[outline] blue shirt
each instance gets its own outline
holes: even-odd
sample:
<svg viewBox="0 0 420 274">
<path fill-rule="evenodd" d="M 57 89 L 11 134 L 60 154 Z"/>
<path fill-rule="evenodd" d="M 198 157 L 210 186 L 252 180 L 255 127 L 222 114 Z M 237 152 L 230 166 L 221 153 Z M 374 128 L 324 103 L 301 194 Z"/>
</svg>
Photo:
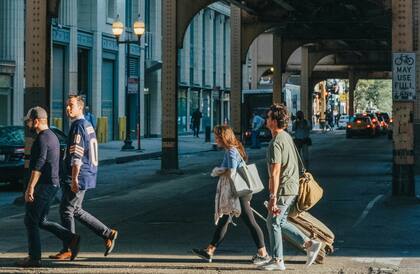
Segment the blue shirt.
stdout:
<svg viewBox="0 0 420 274">
<path fill-rule="evenodd" d="M 225 152 L 223 162 L 222 161 L 221 167 L 232 169 L 235 169 L 243 165 L 242 160 L 242 158 L 239 152 L 236 148 L 229 148 L 231 149 L 225 150 Z"/>
<path fill-rule="evenodd" d="M 66 157 L 67 183 L 71 183 L 72 166 L 76 165 L 80 166 L 80 172 L 78 177 L 80 190 L 84 190 L 96 187 L 96 182 L 98 163 L 98 146 L 95 131 L 91 124 L 83 118 L 73 121 L 70 130 L 67 144 Z"/>
<path fill-rule="evenodd" d="M 60 147 L 59 142 L 57 137 L 49 128 L 40 132 L 37 136 L 31 148 L 30 163 L 29 167 L 31 171 L 37 171 L 42 172 L 38 182 L 40 184 L 51 184 L 57 186 L 59 185 L 59 174 L 60 152 Z"/>
</svg>

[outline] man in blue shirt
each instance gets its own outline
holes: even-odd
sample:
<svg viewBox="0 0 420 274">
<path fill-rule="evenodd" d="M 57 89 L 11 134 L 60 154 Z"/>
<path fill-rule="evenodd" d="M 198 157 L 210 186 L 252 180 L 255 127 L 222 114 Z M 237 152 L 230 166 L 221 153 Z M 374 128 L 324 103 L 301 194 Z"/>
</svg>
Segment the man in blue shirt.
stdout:
<svg viewBox="0 0 420 274">
<path fill-rule="evenodd" d="M 60 211 L 63 225 L 74 233 L 75 225 L 74 218 L 78 219 L 80 222 L 89 228 L 99 236 L 103 238 L 105 243 L 105 249 L 104 256 L 106 256 L 113 250 L 118 233 L 116 230 L 109 228 L 95 217 L 83 209 L 82 205 L 86 191 L 96 187 L 96 180 L 98 164 L 98 146 L 95 131 L 90 123 L 83 117 L 84 101 L 80 96 L 71 96 L 67 102 L 67 113 L 71 121 L 71 125 L 68 139 L 65 163 L 65 169 L 66 169 L 63 188 L 63 196 L 60 207 Z M 65 243 L 63 243 L 63 249 L 57 254 L 49 257 L 55 259 L 65 260 L 73 256 Z"/>
<path fill-rule="evenodd" d="M 31 174 L 25 194 L 26 209 L 24 222 L 27 229 L 29 249 L 29 257 L 17 263 L 17 266 L 24 267 L 37 267 L 41 266 L 41 244 L 39 232 L 39 228 L 46 230 L 57 236 L 68 246 L 71 251 L 70 259 L 74 259 L 79 250 L 80 237 L 57 223 L 51 222 L 47 218 L 51 201 L 53 200 L 59 188 L 59 172 L 60 150 L 58 138 L 48 127 L 48 121 L 47 112 L 40 107 L 31 108 L 25 118 L 26 125 L 36 137 L 31 149 L 30 163 L 29 167 Z"/>
</svg>

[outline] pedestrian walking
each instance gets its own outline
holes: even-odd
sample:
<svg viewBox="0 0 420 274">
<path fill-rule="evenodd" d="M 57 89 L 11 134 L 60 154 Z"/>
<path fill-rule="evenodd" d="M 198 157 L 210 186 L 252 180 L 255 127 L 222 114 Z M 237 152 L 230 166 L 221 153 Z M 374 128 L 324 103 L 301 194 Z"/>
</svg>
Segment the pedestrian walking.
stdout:
<svg viewBox="0 0 420 274">
<path fill-rule="evenodd" d="M 202 114 L 199 110 L 198 108 L 193 112 L 191 122 L 192 122 L 193 132 L 194 136 L 198 138 L 199 136 L 200 124 L 202 116 Z"/>
<path fill-rule="evenodd" d="M 293 124 L 294 137 L 294 141 L 299 152 L 303 160 L 306 167 L 307 169 L 309 166 L 309 146 L 312 145 L 312 141 L 310 137 L 311 126 L 310 122 L 306 119 L 305 120 L 304 114 L 302 111 L 298 111 L 297 114 L 297 118 Z"/>
<path fill-rule="evenodd" d="M 96 118 L 93 113 L 90 112 L 90 108 L 87 104 L 85 107 L 85 112 L 84 112 L 85 114 L 84 115 L 86 120 L 91 123 L 92 127 L 96 130 L 96 124 L 97 126 L 96 119 Z"/>
<path fill-rule="evenodd" d="M 251 134 L 252 144 L 251 148 L 255 149 L 259 149 L 260 148 L 260 144 L 258 138 L 260 131 L 260 129 L 264 126 L 265 120 L 255 112 L 253 112 L 252 117 L 252 132 Z"/>
<path fill-rule="evenodd" d="M 50 232 L 63 241 L 70 250 L 72 255 L 69 259 L 74 259 L 77 255 L 79 251 L 79 247 L 80 237 L 57 223 L 48 220 L 48 216 L 50 205 L 54 198 L 60 186 L 59 181 L 59 172 L 60 150 L 59 142 L 57 136 L 49 129 L 47 112 L 42 107 L 35 107 L 30 109 L 25 117 L 25 124 L 36 137 L 32 145 L 30 159 L 29 169 L 31 175 L 25 193 L 25 216 L 24 221 L 27 231 L 28 236 L 29 256 L 23 260 L 15 264 L 20 267 L 37 267 L 41 266 L 41 251 L 40 228 Z"/>
<path fill-rule="evenodd" d="M 84 103 L 83 99 L 79 96 L 71 96 L 67 101 L 67 114 L 71 121 L 71 125 L 68 140 L 65 162 L 66 173 L 63 185 L 63 195 L 60 207 L 61 220 L 63 225 L 74 233 L 75 231 L 75 218 L 90 229 L 100 237 L 104 239 L 105 249 L 104 256 L 107 256 L 113 250 L 118 234 L 117 230 L 109 228 L 95 217 L 83 209 L 83 201 L 87 190 L 92 189 L 96 187 L 96 182 L 98 162 L 98 146 L 95 132 L 91 124 L 85 120 L 83 115 Z M 55 255 L 50 256 L 51 259 L 56 259 L 65 260 L 71 257 L 76 257 L 69 249 L 67 243 L 63 242 L 63 249 Z"/>
<path fill-rule="evenodd" d="M 267 253 L 265 245 L 263 232 L 257 223 L 253 214 L 250 203 L 252 198 L 252 194 L 238 198 L 234 196 L 229 176 L 231 169 L 235 169 L 245 164 L 247 157 L 245 150 L 241 143 L 237 140 L 232 129 L 228 126 L 216 126 L 214 129 L 214 134 L 217 145 L 225 150 L 224 158 L 221 166 L 214 169 L 212 173 L 213 176 L 219 176 L 219 180 L 215 200 L 215 219 L 216 229 L 214 233 L 213 238 L 208 246 L 203 249 L 193 249 L 192 252 L 206 261 L 211 262 L 216 250 L 220 245 L 224 239 L 228 229 L 229 224 L 232 223 L 232 218 L 240 216 L 250 231 L 255 244 L 257 248 L 257 254 L 251 259 L 254 264 L 261 265 L 270 261 L 270 258 Z"/>
<path fill-rule="evenodd" d="M 267 126 L 271 131 L 273 137 L 268 146 L 266 158 L 269 176 L 269 193 L 270 191 L 268 206 L 267 226 L 270 242 L 271 254 L 273 258 L 270 262 L 260 267 L 265 270 L 285 270 L 283 254 L 282 232 L 286 233 L 296 243 L 306 249 L 307 253 L 307 260 L 306 265 L 309 266 L 314 262 L 322 246 L 321 242 L 310 239 L 304 234 L 294 225 L 287 220 L 289 211 L 295 204 L 298 193 L 299 185 L 299 171 L 297 154 L 291 136 L 284 130 L 287 126 L 289 118 L 287 112 L 287 108 L 283 105 L 273 104 L 268 111 L 266 122 Z"/>
</svg>

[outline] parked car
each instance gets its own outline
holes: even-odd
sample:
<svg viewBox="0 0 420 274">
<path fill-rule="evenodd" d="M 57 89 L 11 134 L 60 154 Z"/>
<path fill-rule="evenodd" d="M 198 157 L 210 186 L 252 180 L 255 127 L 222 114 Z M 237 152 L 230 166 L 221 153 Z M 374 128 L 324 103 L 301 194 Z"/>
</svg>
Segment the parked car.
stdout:
<svg viewBox="0 0 420 274">
<path fill-rule="evenodd" d="M 0 129 L 0 182 L 6 182 L 14 184 L 21 183 L 24 178 L 24 147 L 25 139 L 23 126 L 2 126 Z M 60 144 L 61 159 L 63 159 L 66 147 L 67 137 L 62 131 L 55 127 L 51 127 L 51 130 L 55 133 L 59 140 Z"/>
<path fill-rule="evenodd" d="M 341 129 L 345 129 L 347 125 L 350 121 L 350 116 L 345 114 L 342 114 L 339 119 L 338 124 L 338 128 Z"/>
<path fill-rule="evenodd" d="M 363 136 L 374 137 L 377 135 L 376 130 L 377 130 L 375 125 L 370 117 L 371 116 L 364 115 L 366 116 L 360 116 L 356 117 L 353 121 L 348 123 L 347 125 L 346 132 L 346 136 L 347 138 L 351 138 L 354 136 Z"/>
<path fill-rule="evenodd" d="M 258 138 L 259 142 L 268 142 L 272 139 L 271 132 L 265 125 L 259 130 Z M 244 144 L 247 145 L 251 145 L 252 141 L 251 139 L 252 133 L 251 121 L 249 121 L 248 128 L 245 130 L 244 135 Z M 253 109 L 253 112 L 260 116 L 264 119 L 266 119 L 268 108 L 262 108 L 258 107 Z"/>
</svg>

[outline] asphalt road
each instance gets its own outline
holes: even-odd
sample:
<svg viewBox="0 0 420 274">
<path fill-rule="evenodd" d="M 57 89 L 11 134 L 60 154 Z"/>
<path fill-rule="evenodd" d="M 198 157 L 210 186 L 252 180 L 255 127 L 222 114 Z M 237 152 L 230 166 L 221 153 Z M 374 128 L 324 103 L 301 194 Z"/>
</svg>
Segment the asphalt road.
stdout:
<svg viewBox="0 0 420 274">
<path fill-rule="evenodd" d="M 111 226 L 120 230 L 120 235 L 114 252 L 109 258 L 103 258 L 103 241 L 82 226 L 77 226 L 82 238 L 82 248 L 79 258 L 74 262 L 61 262 L 45 261 L 47 267 L 37 270 L 46 273 L 124 273 L 128 272 L 149 273 L 218 273 L 222 272 L 255 273 L 255 267 L 248 262 L 256 250 L 245 226 L 238 219 L 238 226 L 231 228 L 212 264 L 202 263 L 190 253 L 191 248 L 207 246 L 214 230 L 213 215 L 216 180 L 209 176 L 211 169 L 222 161 L 223 152 L 208 152 L 182 156 L 179 163 L 185 175 L 155 175 L 160 163 L 159 159 L 107 166 L 99 170 L 99 188 L 88 193 L 85 208 Z M 310 169 L 325 191 L 324 199 L 310 212 L 327 224 L 336 235 L 335 253 L 327 259 L 325 265 L 316 265 L 307 270 L 303 268 L 305 256 L 290 246 L 286 246 L 286 267 L 293 273 L 387 273 L 420 273 L 420 239 L 418 235 L 420 224 L 420 206 L 412 200 L 396 200 L 389 197 L 391 186 L 391 165 L 392 155 L 391 142 L 384 137 L 373 139 L 345 139 L 343 132 L 338 132 L 314 135 Z M 0 208 L 0 272 L 23 271 L 12 267 L 13 258 L 24 256 L 26 251 L 26 236 L 23 224 L 23 207 L 3 204 Z M 251 161 L 257 163 L 262 178 L 267 178 L 264 159 L 265 147 L 260 150 L 249 150 Z M 60 243 L 52 236 L 43 231 L 44 257 L 59 249 Z M 263 204 L 266 194 L 262 193 L 254 196 L 253 207 L 265 215 Z M 57 206 L 51 209 L 50 219 L 58 221 Z M 265 231 L 264 223 L 260 222 Z"/>
</svg>

